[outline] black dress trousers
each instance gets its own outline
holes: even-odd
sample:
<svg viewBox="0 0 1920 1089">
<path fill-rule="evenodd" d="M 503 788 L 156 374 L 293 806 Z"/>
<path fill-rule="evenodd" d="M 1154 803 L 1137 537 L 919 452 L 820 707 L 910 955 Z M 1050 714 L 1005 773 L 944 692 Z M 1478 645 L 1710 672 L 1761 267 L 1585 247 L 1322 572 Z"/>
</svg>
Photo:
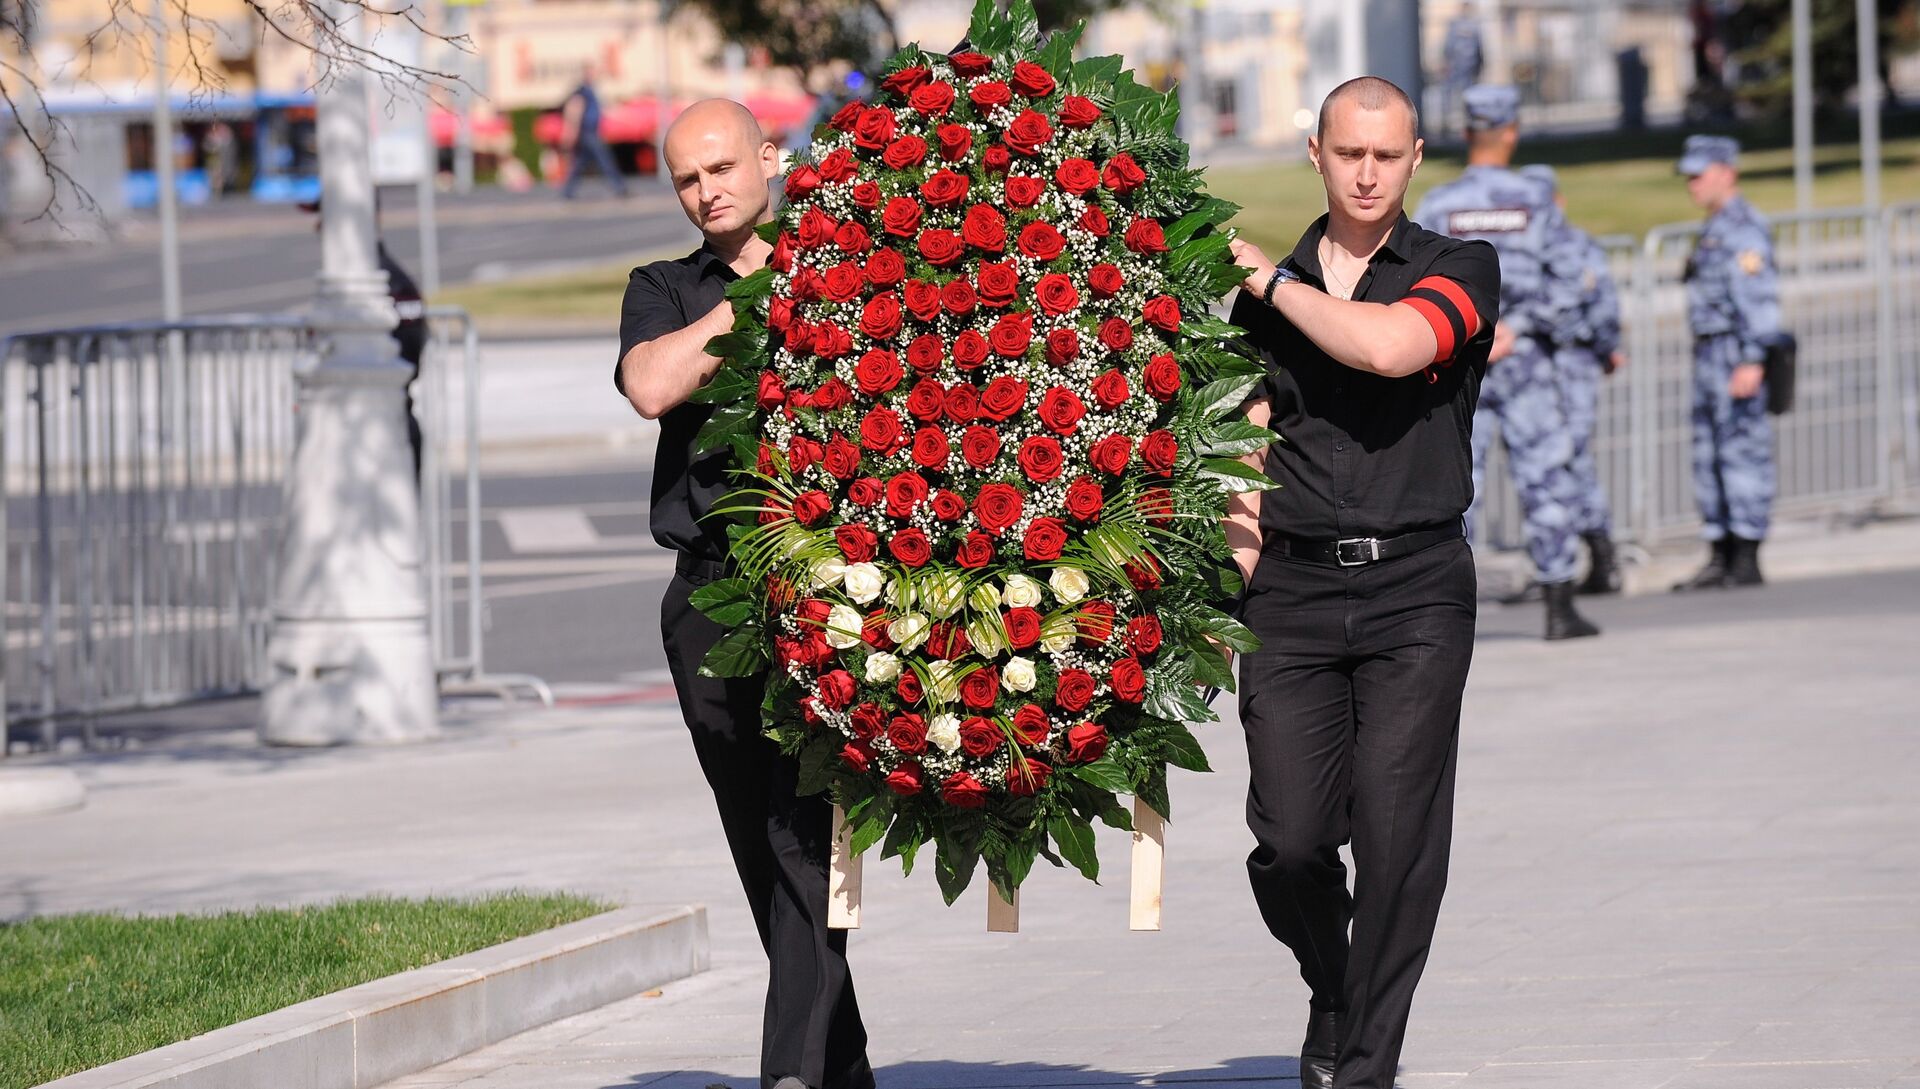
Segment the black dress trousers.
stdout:
<svg viewBox="0 0 1920 1089">
<path fill-rule="evenodd" d="M 1244 617 L 1263 645 L 1240 662 L 1240 707 L 1252 768 L 1246 818 L 1258 844 L 1247 861 L 1253 892 L 1267 926 L 1296 956 L 1316 1008 L 1342 1012 L 1342 1034 L 1334 1082 L 1337 1089 L 1392 1089 L 1415 988 L 1425 966 L 1447 877 L 1461 698 L 1472 654 L 1476 611 L 1476 576 L 1467 542 L 1456 538 L 1400 558 L 1348 568 L 1304 562 L 1270 552 L 1260 557 L 1248 590 Z M 1338 848 L 1350 841 L 1357 876 L 1351 894 Z"/>
<path fill-rule="evenodd" d="M 770 964 L 762 1053 L 762 1086 L 768 1089 L 782 1077 L 799 1077 L 807 1086 L 828 1089 L 869 1089 L 874 1081 L 865 1053 L 867 1042 L 846 960 L 846 932 L 827 928 L 828 880 L 832 805 L 823 795 L 796 796 L 797 765 L 761 733 L 761 710 L 764 688 L 759 678 L 709 678 L 698 675 L 699 666 L 724 629 L 688 602 L 693 589 L 720 574 L 714 564 L 708 570 L 674 576 L 662 600 L 662 630 L 666 656 L 700 765 L 715 797 L 724 831 Z"/>
</svg>

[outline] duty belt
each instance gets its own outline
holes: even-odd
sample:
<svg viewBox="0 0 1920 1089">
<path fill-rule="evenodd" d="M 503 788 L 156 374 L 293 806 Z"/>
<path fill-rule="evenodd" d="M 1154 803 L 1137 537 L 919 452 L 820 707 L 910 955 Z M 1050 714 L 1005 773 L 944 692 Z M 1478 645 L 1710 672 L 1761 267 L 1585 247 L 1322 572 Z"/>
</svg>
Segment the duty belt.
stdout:
<svg viewBox="0 0 1920 1089">
<path fill-rule="evenodd" d="M 1309 562 L 1349 567 L 1360 566 L 1408 555 L 1436 544 L 1463 537 L 1462 526 L 1456 525 L 1414 531 L 1390 537 L 1355 537 L 1330 540 L 1319 540 L 1279 535 L 1269 536 L 1263 543 L 1263 550 Z"/>
<path fill-rule="evenodd" d="M 676 573 L 690 582 L 701 585 L 716 581 L 726 576 L 727 561 L 714 559 L 687 552 L 679 552 L 676 561 Z"/>
</svg>

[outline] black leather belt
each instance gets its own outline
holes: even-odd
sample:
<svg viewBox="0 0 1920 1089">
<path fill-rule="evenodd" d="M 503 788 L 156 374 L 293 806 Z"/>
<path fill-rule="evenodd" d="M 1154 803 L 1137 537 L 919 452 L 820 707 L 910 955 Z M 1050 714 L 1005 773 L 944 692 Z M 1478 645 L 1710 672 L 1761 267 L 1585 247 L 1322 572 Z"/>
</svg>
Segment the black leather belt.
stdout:
<svg viewBox="0 0 1920 1089">
<path fill-rule="evenodd" d="M 726 561 L 713 559 L 685 552 L 677 554 L 676 573 L 690 582 L 701 585 L 713 582 L 726 577 L 727 571 Z"/>
<path fill-rule="evenodd" d="M 1362 537 L 1320 540 L 1270 534 L 1263 543 L 1263 550 L 1303 561 L 1346 567 L 1360 566 L 1408 555 L 1436 544 L 1463 537 L 1463 528 L 1457 525 L 1415 531 L 1386 538 Z"/>
</svg>

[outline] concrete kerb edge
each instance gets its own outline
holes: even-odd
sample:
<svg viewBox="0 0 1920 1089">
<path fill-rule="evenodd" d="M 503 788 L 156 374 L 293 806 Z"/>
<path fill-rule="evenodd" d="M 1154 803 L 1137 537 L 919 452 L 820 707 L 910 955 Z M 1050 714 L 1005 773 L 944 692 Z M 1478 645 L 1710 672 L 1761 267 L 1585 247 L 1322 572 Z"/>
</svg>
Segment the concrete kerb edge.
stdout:
<svg viewBox="0 0 1920 1089">
<path fill-rule="evenodd" d="M 711 966 L 706 911 L 698 905 L 673 908 L 631 906 L 334 993 L 46 1084 L 46 1089 L 369 1089 L 528 1030 L 695 974 Z"/>
</svg>

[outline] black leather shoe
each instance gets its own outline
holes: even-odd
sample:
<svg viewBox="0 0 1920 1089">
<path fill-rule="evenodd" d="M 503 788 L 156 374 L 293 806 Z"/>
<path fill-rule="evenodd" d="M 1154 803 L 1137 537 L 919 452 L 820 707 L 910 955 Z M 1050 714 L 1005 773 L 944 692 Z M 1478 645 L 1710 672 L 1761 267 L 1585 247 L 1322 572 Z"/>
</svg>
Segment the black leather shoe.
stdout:
<svg viewBox="0 0 1920 1089">
<path fill-rule="evenodd" d="M 1757 555 L 1761 542 L 1730 536 L 1727 563 L 1726 584 L 1730 586 L 1749 586 L 1762 584 L 1764 580 L 1757 561 Z"/>
<path fill-rule="evenodd" d="M 1340 1015 L 1334 1012 L 1312 1009 L 1304 1041 L 1301 1046 L 1299 1059 L 1301 1089 L 1332 1089 L 1334 1072 L 1338 1050 Z"/>
<path fill-rule="evenodd" d="M 1588 546 L 1590 562 L 1587 577 L 1577 585 L 1576 593 L 1583 595 L 1600 595 L 1618 593 L 1622 587 L 1622 580 L 1613 543 L 1606 533 L 1596 532 L 1582 535 Z"/>
<path fill-rule="evenodd" d="M 1575 588 L 1572 581 L 1543 585 L 1543 593 L 1546 603 L 1545 640 L 1553 641 L 1600 635 L 1599 628 L 1576 611 L 1573 603 Z"/>
<path fill-rule="evenodd" d="M 1728 584 L 1729 558 L 1732 546 L 1729 539 L 1724 538 L 1711 543 L 1711 552 L 1707 563 L 1693 575 L 1673 585 L 1671 589 L 1675 592 L 1688 592 L 1697 590 L 1725 588 Z"/>
</svg>

